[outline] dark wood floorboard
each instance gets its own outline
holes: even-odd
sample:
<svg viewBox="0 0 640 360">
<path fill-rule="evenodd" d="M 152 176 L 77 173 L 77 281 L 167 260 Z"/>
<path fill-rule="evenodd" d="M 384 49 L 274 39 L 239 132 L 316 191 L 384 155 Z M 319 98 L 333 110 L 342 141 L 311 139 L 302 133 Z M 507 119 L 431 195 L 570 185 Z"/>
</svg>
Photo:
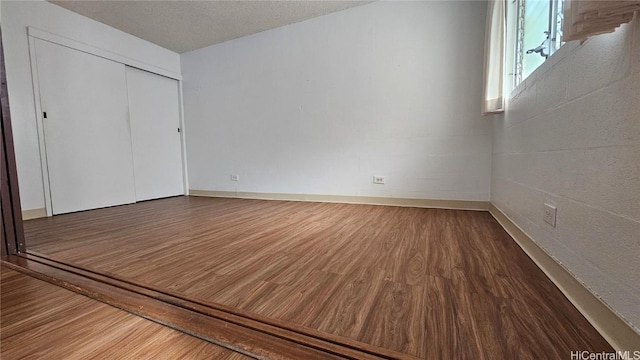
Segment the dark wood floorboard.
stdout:
<svg viewBox="0 0 640 360">
<path fill-rule="evenodd" d="M 75 293 L 33 278 L 2 266 L 1 277 L 0 354 L 1 359 L 114 359 L 251 359 L 243 355 L 171 329 Z"/>
<path fill-rule="evenodd" d="M 572 350 L 612 351 L 606 342 L 487 212 L 462 211 L 342 204 L 179 197 L 26 221 L 25 226 L 28 249 L 56 259 L 183 294 L 198 300 L 223 304 L 380 347 L 427 359 L 444 358 L 468 359 L 568 358 Z"/>
</svg>

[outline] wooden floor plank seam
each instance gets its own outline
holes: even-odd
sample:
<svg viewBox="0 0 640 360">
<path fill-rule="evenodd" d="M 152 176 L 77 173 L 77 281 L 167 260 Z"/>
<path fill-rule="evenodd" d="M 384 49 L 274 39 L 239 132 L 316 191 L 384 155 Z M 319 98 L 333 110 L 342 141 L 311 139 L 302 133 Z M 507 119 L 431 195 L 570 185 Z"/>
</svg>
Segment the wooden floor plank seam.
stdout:
<svg viewBox="0 0 640 360">
<path fill-rule="evenodd" d="M 175 330 L 66 289 L 14 270 L 3 263 L 0 266 L 0 298 L 0 357 L 4 360 L 35 359 L 140 359 L 244 360 L 253 358 Z"/>
<path fill-rule="evenodd" d="M 275 319 L 270 318 L 236 308 L 192 298 L 179 293 L 157 288 L 108 273 L 102 273 L 53 259 L 46 255 L 33 252 L 21 255 L 29 259 L 65 270 L 70 269 L 74 272 L 97 281 L 104 281 L 101 279 L 108 279 L 118 284 L 132 285 L 133 289 L 143 289 L 151 292 L 143 294 L 163 301 L 195 311 L 200 311 L 210 316 L 220 317 L 225 321 L 239 321 L 239 325 L 246 326 L 266 325 L 271 327 L 271 332 L 280 329 L 303 335 L 310 338 L 319 340 L 325 343 L 334 344 L 341 347 L 349 348 L 376 356 L 392 358 L 408 358 L 408 355 L 376 347 L 331 334 L 323 333 Z M 254 322 L 247 324 L 243 319 L 248 319 Z M 221 311 L 214 314 L 207 310 Z M 131 291 L 131 288 L 118 286 Z M 224 314 L 228 314 L 232 317 L 225 317 Z"/>
<path fill-rule="evenodd" d="M 136 307 L 127 306 L 122 304 L 117 300 L 124 297 L 120 291 L 120 298 L 114 298 L 104 297 L 105 292 L 96 291 L 83 285 L 79 285 L 74 281 L 63 280 L 64 276 L 57 276 L 47 275 L 51 271 L 43 270 L 35 270 L 32 268 L 33 264 L 27 265 L 23 262 L 10 257 L 2 261 L 3 265 L 7 266 L 12 269 L 25 274 L 89 297 L 135 315 L 196 337 L 201 339 L 257 359 L 281 359 L 287 359 L 286 355 L 282 355 L 278 353 L 273 353 L 266 357 L 262 354 L 258 354 L 248 351 L 242 347 L 234 346 L 233 342 L 219 340 L 215 337 L 205 335 L 201 332 L 192 330 L 190 326 L 178 326 L 161 316 L 151 316 L 142 310 L 145 306 Z M 224 335 L 223 332 L 215 335 Z M 283 350 L 281 354 L 286 354 Z M 166 304 L 173 306 L 174 304 Z M 220 328 L 215 329 L 220 331 Z M 223 336 L 222 339 L 227 339 Z"/>
<path fill-rule="evenodd" d="M 243 317 L 236 314 L 219 314 L 225 311 L 209 307 L 205 304 L 193 303 L 188 299 L 182 298 L 178 299 L 169 294 L 158 292 L 151 288 L 145 286 L 144 291 L 136 290 L 137 285 L 116 278 L 82 269 L 35 255 L 24 254 L 19 256 L 12 256 L 2 260 L 4 264 L 15 270 L 90 297 L 142 317 L 238 352 L 256 358 L 262 357 L 232 343 L 218 340 L 188 326 L 178 326 L 165 318 L 142 311 L 119 303 L 117 299 L 107 299 L 105 294 L 77 281 L 69 280 L 67 276 L 55 276 L 53 269 L 58 270 L 57 274 L 65 273 L 73 276 L 84 277 L 89 281 L 98 282 L 130 292 L 207 317 L 212 318 L 253 331 L 259 332 L 290 343 L 294 345 L 306 347 L 328 355 L 348 359 L 417 359 L 409 355 L 395 352 L 384 349 L 374 349 L 366 344 L 361 344 L 364 348 L 359 348 L 352 343 L 348 344 L 337 342 L 333 339 L 325 339 L 321 337 L 298 333 L 294 330 L 280 328 L 271 324 L 264 324 L 257 320 Z M 269 353 L 269 358 L 286 358 L 286 350 L 281 353 Z"/>
</svg>

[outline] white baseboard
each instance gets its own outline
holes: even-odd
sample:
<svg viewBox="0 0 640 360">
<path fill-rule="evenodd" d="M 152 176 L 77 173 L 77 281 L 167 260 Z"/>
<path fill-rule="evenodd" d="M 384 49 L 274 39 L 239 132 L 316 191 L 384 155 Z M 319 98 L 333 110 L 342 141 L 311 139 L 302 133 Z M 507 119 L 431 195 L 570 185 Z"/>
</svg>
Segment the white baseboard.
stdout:
<svg viewBox="0 0 640 360">
<path fill-rule="evenodd" d="M 448 200 L 424 199 L 396 198 L 357 196 L 327 195 L 301 194 L 263 193 L 199 190 L 195 190 L 189 189 L 189 196 L 234 198 L 268 200 L 297 201 L 340 203 L 347 203 L 373 205 L 380 205 L 410 207 L 431 208 L 463 210 L 471 210 L 488 211 L 490 202 L 484 201 Z"/>
<path fill-rule="evenodd" d="M 618 351 L 629 351 L 640 350 L 640 334 L 635 331 L 631 324 L 619 317 L 617 313 L 602 301 L 598 296 L 593 293 L 580 281 L 574 277 L 572 273 L 559 263 L 542 248 L 499 209 L 490 203 L 489 211 L 491 214 L 535 263 L 554 283 L 605 339 Z"/>
<path fill-rule="evenodd" d="M 22 210 L 22 219 L 25 220 L 29 220 L 38 218 L 47 217 L 46 209 L 44 208 L 40 208 L 36 209 Z"/>
</svg>

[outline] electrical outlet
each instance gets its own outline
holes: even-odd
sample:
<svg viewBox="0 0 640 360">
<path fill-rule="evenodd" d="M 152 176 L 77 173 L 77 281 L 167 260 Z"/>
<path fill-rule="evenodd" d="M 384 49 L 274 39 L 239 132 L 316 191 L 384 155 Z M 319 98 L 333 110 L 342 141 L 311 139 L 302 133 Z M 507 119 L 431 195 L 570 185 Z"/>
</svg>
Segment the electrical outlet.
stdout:
<svg viewBox="0 0 640 360">
<path fill-rule="evenodd" d="M 235 174 L 233 175 L 231 175 L 231 181 L 239 181 L 239 175 Z"/>
<path fill-rule="evenodd" d="M 548 204 L 544 203 L 544 215 L 543 217 L 544 221 L 554 227 L 556 226 L 556 221 L 557 209 L 555 206 Z"/>
<path fill-rule="evenodd" d="M 376 184 L 385 184 L 385 177 L 383 176 L 373 176 L 373 183 Z"/>
</svg>

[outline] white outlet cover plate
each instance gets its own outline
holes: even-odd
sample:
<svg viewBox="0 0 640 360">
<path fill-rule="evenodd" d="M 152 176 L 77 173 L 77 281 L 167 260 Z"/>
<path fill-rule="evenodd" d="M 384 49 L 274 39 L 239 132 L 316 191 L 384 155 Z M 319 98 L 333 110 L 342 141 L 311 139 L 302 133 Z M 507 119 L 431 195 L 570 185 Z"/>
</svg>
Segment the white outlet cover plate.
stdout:
<svg viewBox="0 0 640 360">
<path fill-rule="evenodd" d="M 544 215 L 543 217 L 545 222 L 549 224 L 554 227 L 556 226 L 557 207 L 556 209 L 556 207 L 550 204 L 545 203 L 544 206 Z"/>
<path fill-rule="evenodd" d="M 231 175 L 231 181 L 239 181 L 239 175 Z"/>
<path fill-rule="evenodd" d="M 385 182 L 385 177 L 383 176 L 373 176 L 373 183 L 376 184 L 384 184 Z"/>
</svg>

